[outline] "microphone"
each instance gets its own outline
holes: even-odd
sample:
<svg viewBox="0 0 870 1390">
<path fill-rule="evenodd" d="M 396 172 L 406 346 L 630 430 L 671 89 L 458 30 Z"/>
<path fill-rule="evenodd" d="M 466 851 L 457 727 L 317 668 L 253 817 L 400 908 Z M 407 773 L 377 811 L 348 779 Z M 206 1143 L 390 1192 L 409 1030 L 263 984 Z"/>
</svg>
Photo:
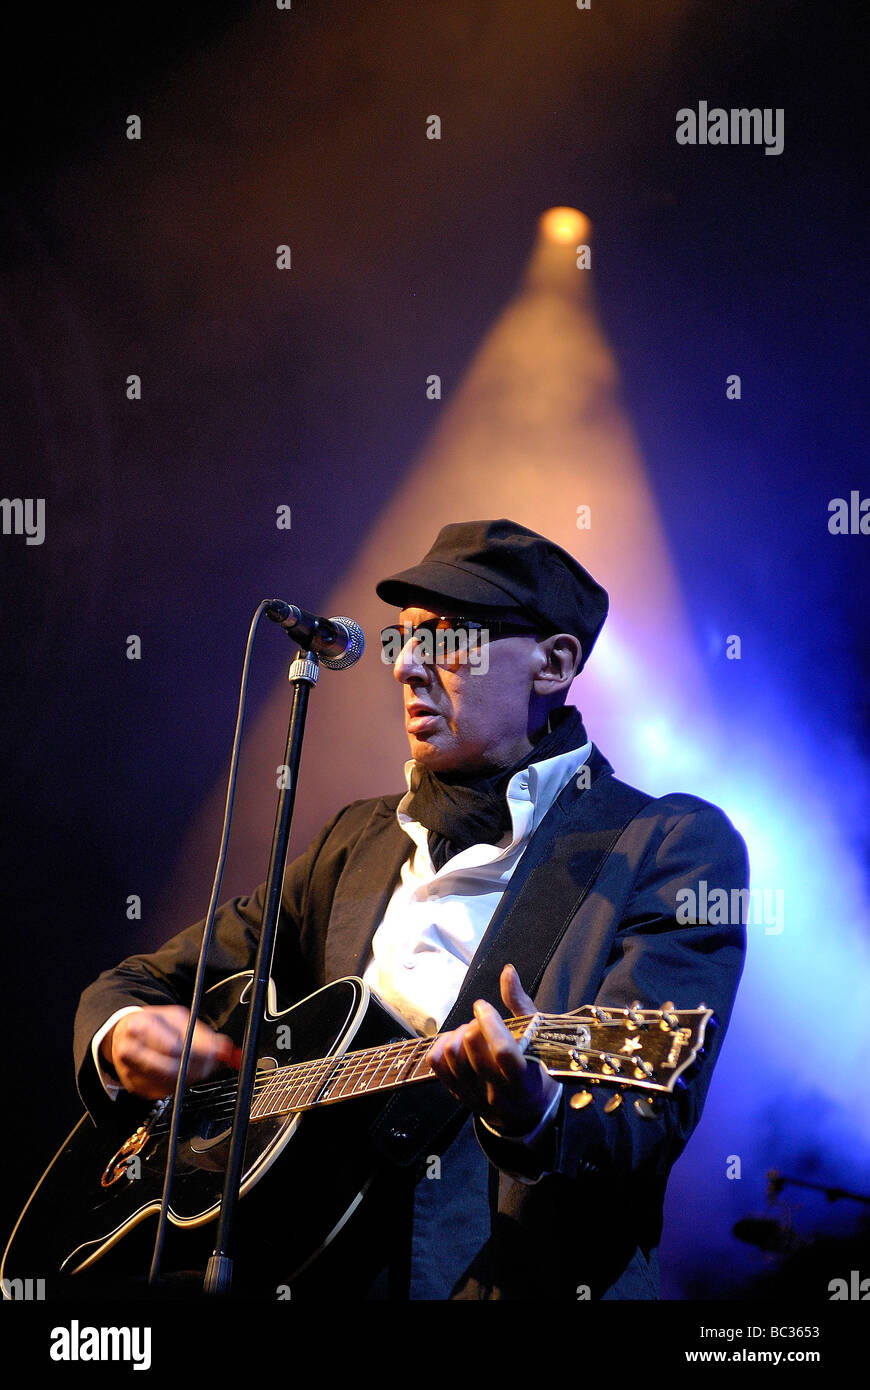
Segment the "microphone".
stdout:
<svg viewBox="0 0 870 1390">
<path fill-rule="evenodd" d="M 300 608 L 277 599 L 268 601 L 264 611 L 271 620 L 281 625 L 291 638 L 304 649 L 313 652 L 327 669 L 340 670 L 349 667 L 362 656 L 365 645 L 364 634 L 360 626 L 351 618 L 339 616 L 328 619 L 316 616 Z"/>
</svg>

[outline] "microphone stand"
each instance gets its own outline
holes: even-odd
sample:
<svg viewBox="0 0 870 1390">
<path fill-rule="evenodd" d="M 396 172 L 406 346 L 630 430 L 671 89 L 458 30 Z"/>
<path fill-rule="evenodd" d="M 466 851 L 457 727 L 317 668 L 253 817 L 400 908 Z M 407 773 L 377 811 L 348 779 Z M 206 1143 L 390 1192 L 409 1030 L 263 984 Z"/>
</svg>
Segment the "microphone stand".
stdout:
<svg viewBox="0 0 870 1390">
<path fill-rule="evenodd" d="M 319 673 L 318 657 L 310 651 L 300 651 L 290 667 L 288 678 L 294 687 L 284 764 L 287 771 L 278 799 L 260 935 L 243 1044 L 238 1087 L 215 1248 L 208 1262 L 203 1286 L 205 1294 L 224 1297 L 231 1291 L 233 1274 L 232 1244 L 235 1209 L 241 1183 L 257 1060 L 257 1041 L 267 1001 L 267 992 L 279 914 L 308 700 L 311 687 L 316 684 Z"/>
</svg>

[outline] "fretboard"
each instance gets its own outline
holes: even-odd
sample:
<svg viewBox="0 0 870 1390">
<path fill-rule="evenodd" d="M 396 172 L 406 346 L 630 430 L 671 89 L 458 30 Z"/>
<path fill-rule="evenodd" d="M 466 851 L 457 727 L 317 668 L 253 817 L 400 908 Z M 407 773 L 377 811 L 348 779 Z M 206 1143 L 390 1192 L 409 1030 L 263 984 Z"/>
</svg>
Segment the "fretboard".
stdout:
<svg viewBox="0 0 870 1390">
<path fill-rule="evenodd" d="M 434 1038 L 419 1038 L 353 1052 L 340 1056 L 284 1066 L 258 1075 L 251 1112 L 252 1121 L 310 1109 L 368 1093 L 393 1089 L 406 1084 L 430 1079 L 434 1075 L 426 1060 Z"/>
</svg>

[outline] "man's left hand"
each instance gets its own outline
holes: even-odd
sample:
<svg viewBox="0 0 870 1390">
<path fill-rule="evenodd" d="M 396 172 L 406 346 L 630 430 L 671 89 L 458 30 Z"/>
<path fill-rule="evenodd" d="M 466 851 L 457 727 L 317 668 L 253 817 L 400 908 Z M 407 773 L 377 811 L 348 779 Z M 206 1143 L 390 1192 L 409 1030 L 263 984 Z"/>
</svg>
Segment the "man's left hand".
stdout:
<svg viewBox="0 0 870 1390">
<path fill-rule="evenodd" d="M 438 1037 L 428 1055 L 431 1068 L 456 1098 L 498 1132 L 507 1136 L 521 1136 L 535 1130 L 558 1089 L 558 1084 L 537 1062 L 527 1060 L 496 1010 L 480 999 L 474 1004 L 474 1021 Z M 535 1014 L 535 1004 L 524 991 L 515 968 L 507 964 L 500 975 L 501 999 L 515 1017 Z"/>
</svg>

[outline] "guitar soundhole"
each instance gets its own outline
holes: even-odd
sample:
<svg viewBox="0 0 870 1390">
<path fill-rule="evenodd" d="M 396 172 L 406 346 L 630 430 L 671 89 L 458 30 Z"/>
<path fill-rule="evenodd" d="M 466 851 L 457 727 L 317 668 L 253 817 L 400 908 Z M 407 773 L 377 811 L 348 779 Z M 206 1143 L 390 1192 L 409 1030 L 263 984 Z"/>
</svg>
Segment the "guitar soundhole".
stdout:
<svg viewBox="0 0 870 1390">
<path fill-rule="evenodd" d="M 190 1148 L 194 1153 L 205 1154 L 227 1141 L 232 1131 L 232 1124 L 226 1122 L 226 1117 L 210 1118 L 204 1115 L 200 1120 L 197 1134 L 190 1139 Z M 259 1059 L 257 1065 L 258 1073 L 277 1069 L 278 1063 L 274 1057 L 264 1056 Z"/>
<path fill-rule="evenodd" d="M 205 1120 L 200 1125 L 199 1133 L 190 1139 L 190 1146 L 193 1151 L 199 1153 L 205 1153 L 222 1143 L 228 1138 L 231 1132 L 231 1127 L 217 1121 Z"/>
</svg>

